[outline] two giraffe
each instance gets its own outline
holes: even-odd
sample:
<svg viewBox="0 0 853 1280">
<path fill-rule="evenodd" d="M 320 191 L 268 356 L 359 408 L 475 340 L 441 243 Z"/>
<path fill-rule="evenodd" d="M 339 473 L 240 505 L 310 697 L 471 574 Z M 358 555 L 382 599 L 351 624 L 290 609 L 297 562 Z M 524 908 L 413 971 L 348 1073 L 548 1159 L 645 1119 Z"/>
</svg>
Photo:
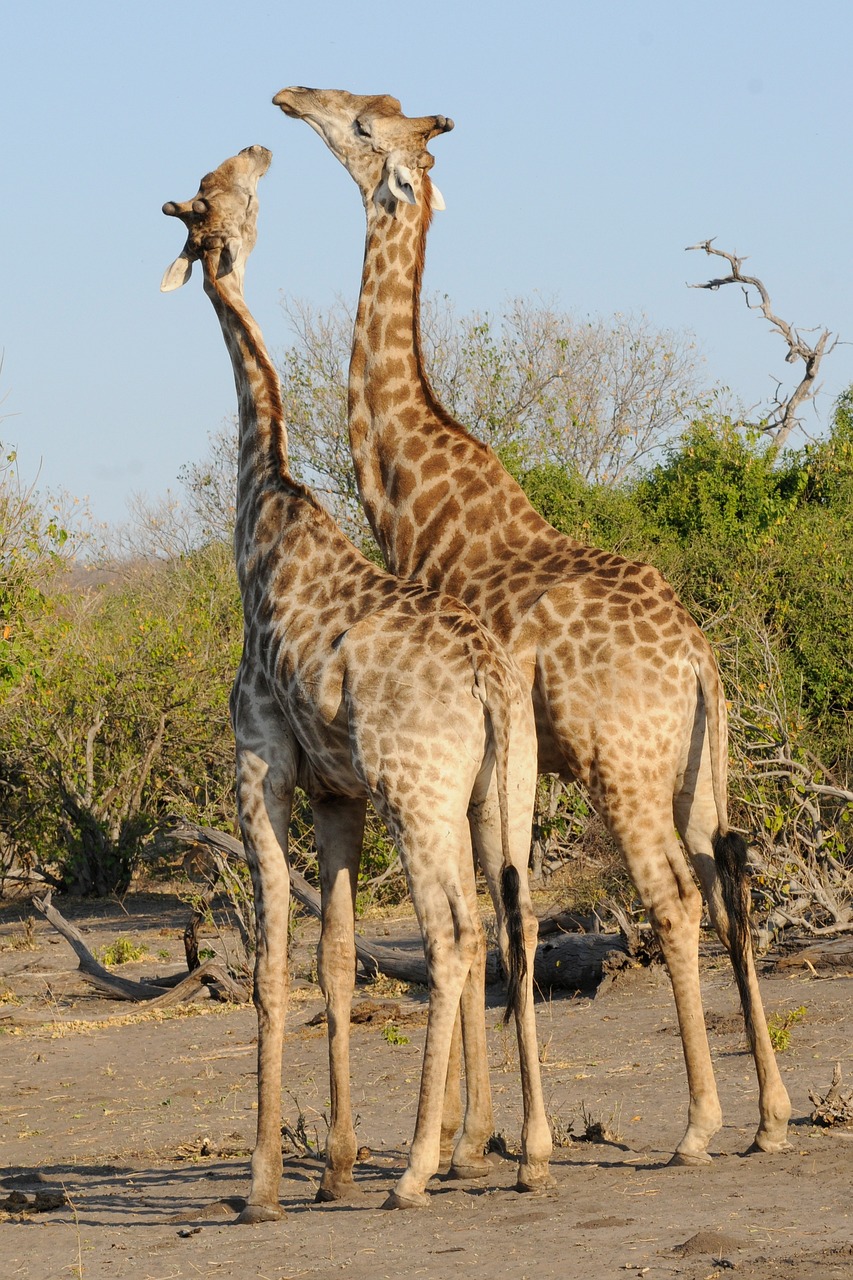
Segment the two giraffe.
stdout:
<svg viewBox="0 0 853 1280">
<path fill-rule="evenodd" d="M 519 1038 L 525 1118 L 519 1184 L 532 1187 L 547 1181 L 551 1139 L 541 1095 L 533 1005 L 532 974 L 536 932 L 526 873 L 536 774 L 536 733 L 529 697 L 513 662 L 466 606 L 419 583 L 401 581 L 362 557 L 308 490 L 290 476 L 279 380 L 242 294 L 245 265 L 256 239 L 257 187 L 272 158 L 265 148 L 253 145 L 204 177 L 194 198 L 162 207 L 187 225 L 185 248 L 162 278 L 164 292 L 183 286 L 198 261 L 231 358 L 240 412 L 235 554 L 244 614 L 244 650 L 230 700 L 236 743 L 239 817 L 253 881 L 258 926 L 254 992 L 258 1021 L 258 1123 L 249 1197 L 239 1220 L 254 1223 L 278 1218 L 281 1173 L 280 1096 L 286 992 L 289 889 L 287 838 L 294 787 L 307 792 L 313 813 L 323 901 L 318 971 L 328 1010 L 332 1118 L 320 1200 L 340 1198 L 351 1190 L 356 1144 L 350 1105 L 349 1022 L 355 975 L 354 904 L 367 798 L 382 816 L 400 852 L 425 944 L 430 976 L 429 1017 L 415 1133 L 408 1165 L 387 1203 L 390 1208 L 424 1204 L 424 1186 L 439 1166 L 444 1098 L 455 1019 L 460 1008 L 468 1088 L 463 1130 L 452 1153 L 452 1169 L 461 1176 L 479 1176 L 489 1169 L 482 1152 L 493 1127 L 485 1037 L 485 941 L 477 910 L 468 810 L 487 815 L 481 857 L 506 918 L 507 957 Z"/>
<path fill-rule="evenodd" d="M 702 1010 L 697 951 L 702 904 L 690 867 L 702 888 L 715 927 L 731 956 L 759 1086 L 759 1123 L 753 1146 L 764 1151 L 785 1150 L 790 1104 L 767 1032 L 749 934 L 745 842 L 727 824 L 727 710 L 714 658 L 701 632 L 656 569 L 581 544 L 558 533 L 541 518 L 489 448 L 475 440 L 436 402 L 420 350 L 419 307 L 426 240 L 433 209 L 444 205 L 429 175 L 434 162 L 427 143 L 454 126 L 443 116 L 406 118 L 396 98 L 292 87 L 272 99 L 288 116 L 308 122 L 347 169 L 361 192 L 367 220 L 366 247 L 349 376 L 349 423 L 351 447 L 361 499 L 387 565 L 395 573 L 462 599 L 516 659 L 535 712 L 540 770 L 580 780 L 615 838 L 660 942 L 673 986 L 689 1088 L 688 1124 L 673 1159 L 680 1164 L 708 1162 L 708 1144 L 722 1120 Z"/>
</svg>

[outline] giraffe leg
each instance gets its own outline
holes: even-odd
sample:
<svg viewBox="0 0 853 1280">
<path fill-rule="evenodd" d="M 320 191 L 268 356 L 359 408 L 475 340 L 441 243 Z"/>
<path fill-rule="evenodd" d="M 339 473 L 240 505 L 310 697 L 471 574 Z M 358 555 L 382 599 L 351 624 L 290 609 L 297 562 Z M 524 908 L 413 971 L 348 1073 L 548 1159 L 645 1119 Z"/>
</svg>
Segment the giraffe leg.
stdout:
<svg viewBox="0 0 853 1280">
<path fill-rule="evenodd" d="M 467 976 L 478 950 L 483 948 L 482 931 L 471 915 L 457 866 L 435 865 L 430 849 L 428 858 L 406 860 L 411 890 L 424 941 L 430 981 L 429 1015 L 416 1124 L 407 1168 L 383 1206 L 390 1209 L 421 1207 L 430 1203 L 425 1191 L 426 1183 L 439 1167 L 441 1118 L 454 1025 Z M 470 862 L 470 849 L 464 853 Z"/>
<path fill-rule="evenodd" d="M 462 1124 L 463 1114 L 461 1090 L 462 1040 L 461 1007 L 455 1021 L 451 1045 L 442 1116 L 440 1147 L 440 1166 L 450 1166 L 456 1142 L 456 1136 Z"/>
<path fill-rule="evenodd" d="M 541 1080 L 538 1039 L 535 1019 L 533 974 L 538 937 L 538 922 L 532 909 L 526 867 L 519 868 L 520 900 L 523 922 L 526 969 L 524 996 L 520 1014 L 515 1015 L 521 1075 L 524 1115 L 521 1146 L 522 1151 L 515 1190 L 522 1192 L 537 1192 L 554 1185 L 554 1180 L 549 1171 L 549 1164 L 552 1151 L 552 1136 L 545 1110 Z"/>
<path fill-rule="evenodd" d="M 621 831 L 610 825 L 621 845 L 631 875 L 659 941 L 672 985 L 688 1081 L 689 1099 L 687 1130 L 677 1147 L 672 1164 L 703 1164 L 711 1161 L 706 1147 L 723 1122 L 713 1070 L 702 1006 L 699 977 L 698 950 L 702 903 L 672 826 L 669 801 L 652 810 L 651 805 L 631 807 L 631 828 Z M 643 834 L 642 844 L 635 833 Z"/>
<path fill-rule="evenodd" d="M 455 1021 L 453 1040 L 457 1040 L 461 1029 L 461 1045 L 464 1056 L 466 1083 L 466 1100 L 463 1129 L 452 1151 L 450 1173 L 451 1177 L 468 1179 L 484 1177 L 493 1172 L 493 1166 L 485 1159 L 484 1150 L 494 1126 L 488 1060 L 485 1020 L 485 970 L 486 956 L 485 939 L 478 909 L 473 859 L 463 869 L 464 888 L 469 914 L 478 935 L 477 947 L 462 990 L 459 1012 Z M 445 1110 L 442 1117 L 442 1139 L 449 1119 L 446 1109 L 447 1088 L 445 1094 Z M 453 1048 L 452 1044 L 448 1083 L 453 1062 Z M 456 1069 L 457 1097 L 459 1078 L 457 1065 Z"/>
<path fill-rule="evenodd" d="M 357 1148 L 352 1116 L 349 1050 L 351 1002 L 355 984 L 356 959 L 354 929 L 354 912 L 358 870 L 362 849 L 366 801 L 334 799 L 312 802 L 321 883 L 322 923 L 318 957 L 318 977 L 326 1001 L 330 1076 L 330 1101 L 331 1111 L 325 1168 L 316 1198 L 318 1202 L 338 1200 L 353 1195 L 355 1188 L 352 1174 Z"/>
<path fill-rule="evenodd" d="M 540 1190 L 554 1184 L 548 1169 L 553 1145 L 543 1097 L 535 1016 L 533 978 L 535 954 L 538 941 L 538 923 L 534 914 L 530 897 L 527 867 L 531 824 L 530 805 L 516 805 L 518 812 L 511 812 L 513 864 L 519 875 L 519 904 L 522 916 L 527 969 L 522 1010 L 516 1017 L 523 1104 L 522 1151 L 516 1187 L 520 1192 Z M 472 838 L 496 908 L 501 952 L 506 959 L 508 942 L 500 885 L 503 858 L 496 788 L 493 780 L 487 797 L 470 809 Z M 520 795 L 528 794 L 522 785 Z M 533 789 L 531 785 L 528 789 L 532 799 Z"/>
<path fill-rule="evenodd" d="M 251 1162 L 251 1185 L 246 1205 L 236 1221 L 245 1225 L 280 1219 L 279 1189 L 282 1171 L 281 1138 L 281 1088 L 282 1052 L 288 985 L 287 955 L 290 885 L 286 853 L 292 793 L 283 779 L 275 777 L 271 767 L 252 751 L 238 748 L 237 789 L 240 822 L 254 889 L 257 934 L 253 997 L 258 1021 L 258 1111 L 256 1143 Z"/>
<path fill-rule="evenodd" d="M 740 993 L 750 1048 L 754 1059 L 759 1088 L 759 1124 L 752 1150 L 777 1152 L 791 1149 L 787 1139 L 787 1126 L 791 1111 L 790 1099 L 783 1083 L 768 1032 L 748 928 L 745 932 L 744 954 L 738 959 L 738 949 L 733 947 L 732 926 L 722 890 L 720 873 L 714 855 L 713 841 L 717 826 L 717 816 L 711 788 L 710 767 L 705 752 L 696 782 L 690 780 L 676 797 L 674 810 L 677 826 L 703 890 L 715 929 L 730 953 Z"/>
</svg>

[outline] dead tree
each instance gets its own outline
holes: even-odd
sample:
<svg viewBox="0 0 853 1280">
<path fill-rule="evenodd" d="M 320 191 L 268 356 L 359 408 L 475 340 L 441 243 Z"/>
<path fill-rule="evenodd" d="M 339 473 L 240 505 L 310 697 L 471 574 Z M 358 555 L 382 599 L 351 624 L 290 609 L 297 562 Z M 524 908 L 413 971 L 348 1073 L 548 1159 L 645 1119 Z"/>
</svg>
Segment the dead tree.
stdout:
<svg viewBox="0 0 853 1280">
<path fill-rule="evenodd" d="M 752 310 L 760 310 L 775 332 L 779 333 L 789 348 L 785 360 L 792 365 L 801 360 L 806 368 L 799 384 L 789 396 L 780 398 L 781 382 L 777 381 L 774 399 L 767 416 L 759 426 L 761 430 L 772 436 L 776 451 L 781 450 L 800 421 L 800 408 L 813 399 L 819 389 L 816 381 L 823 356 L 832 351 L 839 339 L 826 329 L 822 330 L 814 345 L 810 345 L 796 328 L 774 313 L 767 288 L 758 277 L 744 274 L 741 268 L 745 258 L 714 247 L 712 238 L 687 247 L 687 251 L 703 250 L 707 255 L 721 257 L 730 264 L 730 274 L 712 279 L 702 284 L 693 284 L 688 287 L 715 291 L 727 284 L 740 283 L 748 307 Z M 758 294 L 758 302 L 751 301 L 750 288 Z"/>
</svg>

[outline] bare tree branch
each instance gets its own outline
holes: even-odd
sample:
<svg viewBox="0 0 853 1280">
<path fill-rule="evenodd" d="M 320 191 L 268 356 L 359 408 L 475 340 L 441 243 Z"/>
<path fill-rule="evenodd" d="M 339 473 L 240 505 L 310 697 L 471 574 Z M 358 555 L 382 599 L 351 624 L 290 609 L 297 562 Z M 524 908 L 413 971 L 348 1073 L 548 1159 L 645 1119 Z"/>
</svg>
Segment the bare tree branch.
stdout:
<svg viewBox="0 0 853 1280">
<path fill-rule="evenodd" d="M 79 968 L 84 979 L 102 993 L 113 998 L 145 1004 L 149 1008 L 166 1008 L 193 998 L 204 985 L 215 982 L 234 1003 L 244 1003 L 250 998 L 247 988 L 234 980 L 220 964 L 210 960 L 175 983 L 166 980 L 155 982 L 135 982 L 112 974 L 94 958 L 78 930 L 66 920 L 52 904 L 49 892 L 44 899 L 33 898 L 32 904 L 70 944 L 77 955 Z"/>
<path fill-rule="evenodd" d="M 814 398 L 819 388 L 816 381 L 823 356 L 833 350 L 839 340 L 828 329 L 823 330 L 813 346 L 806 342 L 799 331 L 774 312 L 769 294 L 763 282 L 757 277 L 745 274 L 741 269 L 745 258 L 714 247 L 712 238 L 687 247 L 686 251 L 702 250 L 708 255 L 723 258 L 731 267 L 731 274 L 711 279 L 703 284 L 692 284 L 687 287 L 716 291 L 726 284 L 740 283 L 748 308 L 760 310 L 773 329 L 783 338 L 788 347 L 786 362 L 792 364 L 801 359 L 806 367 L 803 377 L 790 396 L 780 399 L 779 394 L 781 383 L 777 383 L 774 402 L 767 419 L 761 429 L 771 435 L 777 448 L 782 448 L 800 421 L 799 408 Z M 750 289 L 754 289 L 758 295 L 758 303 L 750 302 Z"/>
</svg>

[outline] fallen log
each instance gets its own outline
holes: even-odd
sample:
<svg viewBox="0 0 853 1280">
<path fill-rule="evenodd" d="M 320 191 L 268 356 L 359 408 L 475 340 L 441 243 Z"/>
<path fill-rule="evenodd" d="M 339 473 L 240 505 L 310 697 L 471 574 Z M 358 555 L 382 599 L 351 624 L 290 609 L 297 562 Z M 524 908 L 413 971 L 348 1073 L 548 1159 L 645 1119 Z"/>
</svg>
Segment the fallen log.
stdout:
<svg viewBox="0 0 853 1280">
<path fill-rule="evenodd" d="M 799 949 L 787 952 L 778 958 L 772 966 L 774 971 L 800 967 L 827 967 L 853 969 L 853 938 L 838 938 L 816 943 L 811 943 Z"/>
<path fill-rule="evenodd" d="M 78 967 L 85 981 L 110 998 L 142 1003 L 151 1008 L 166 1008 L 193 998 L 202 988 L 215 984 L 226 998 L 238 1003 L 245 1003 L 250 996 L 247 986 L 234 980 L 224 967 L 214 959 L 208 960 L 186 976 L 175 979 L 137 982 L 117 976 L 100 964 L 89 949 L 79 931 L 52 905 L 50 892 L 43 899 L 33 898 L 32 904 L 70 944 L 78 957 Z"/>
<path fill-rule="evenodd" d="M 631 958 L 628 944 L 621 934 L 580 933 L 570 932 L 551 934 L 555 921 L 571 920 L 570 912 L 555 917 L 552 913 L 547 916 L 549 939 L 538 946 L 534 964 L 534 984 L 545 995 L 551 990 L 586 991 L 595 989 L 606 975 L 629 964 Z M 380 945 L 356 933 L 356 957 L 365 975 L 372 977 L 379 973 L 395 979 L 419 985 L 427 985 L 428 979 L 425 959 L 419 941 L 409 949 Z M 245 860 L 244 848 L 238 840 L 218 830 L 194 825 L 182 819 L 174 821 L 168 834 L 180 842 L 211 848 L 222 854 Z M 316 918 L 321 919 L 321 896 L 296 869 L 290 868 L 292 895 Z M 501 981 L 501 964 L 496 948 L 487 957 L 486 980 L 490 985 Z"/>
<path fill-rule="evenodd" d="M 534 982 L 537 989 L 546 995 L 553 990 L 584 991 L 588 992 L 596 989 L 605 977 L 612 977 L 617 971 L 630 965 L 632 961 L 627 942 L 621 934 L 589 934 L 565 933 L 538 944 L 534 964 Z"/>
</svg>

